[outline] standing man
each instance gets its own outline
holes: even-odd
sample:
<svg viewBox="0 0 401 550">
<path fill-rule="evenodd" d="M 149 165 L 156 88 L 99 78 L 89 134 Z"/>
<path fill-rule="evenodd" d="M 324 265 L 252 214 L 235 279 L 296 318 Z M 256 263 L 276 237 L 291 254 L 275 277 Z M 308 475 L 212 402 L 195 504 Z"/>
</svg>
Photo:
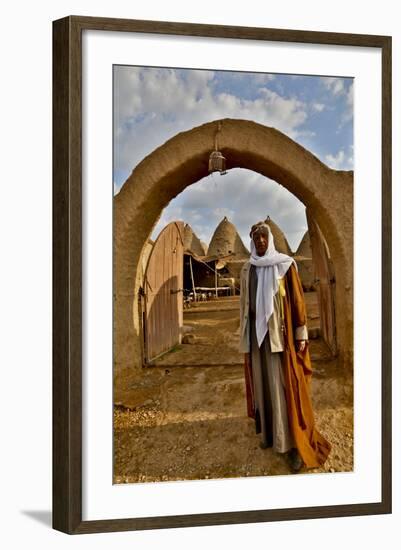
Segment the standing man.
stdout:
<svg viewBox="0 0 401 550">
<path fill-rule="evenodd" d="M 259 222 L 251 227 L 251 260 L 245 264 L 241 272 L 240 319 L 240 351 L 245 354 L 245 374 L 248 416 L 255 419 L 256 432 L 261 434 L 260 448 L 272 447 L 277 453 L 286 453 L 293 471 L 297 472 L 304 466 L 312 468 L 321 466 L 325 462 L 332 445 L 316 430 L 310 395 L 310 383 L 312 371 L 308 347 L 305 304 L 302 287 L 294 258 L 276 251 L 270 227 L 266 222 Z"/>
</svg>

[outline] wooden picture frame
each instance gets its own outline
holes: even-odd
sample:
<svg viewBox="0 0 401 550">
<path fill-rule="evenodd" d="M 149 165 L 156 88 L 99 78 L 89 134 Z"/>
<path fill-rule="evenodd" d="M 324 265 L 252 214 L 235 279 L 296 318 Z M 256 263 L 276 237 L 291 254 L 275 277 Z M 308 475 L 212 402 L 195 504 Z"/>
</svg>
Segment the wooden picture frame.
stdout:
<svg viewBox="0 0 401 550">
<path fill-rule="evenodd" d="M 391 250 L 391 37 L 381 36 L 225 26 L 71 16 L 53 22 L 53 528 L 71 534 L 261 522 L 391 513 Z M 141 517 L 82 521 L 82 231 L 82 49 L 81 32 L 85 30 L 122 31 L 124 32 L 272 41 L 293 43 L 354 46 L 365 48 L 376 48 L 381 51 L 382 67 L 382 364 L 382 496 L 379 502 L 322 506 L 151 517 Z"/>
</svg>

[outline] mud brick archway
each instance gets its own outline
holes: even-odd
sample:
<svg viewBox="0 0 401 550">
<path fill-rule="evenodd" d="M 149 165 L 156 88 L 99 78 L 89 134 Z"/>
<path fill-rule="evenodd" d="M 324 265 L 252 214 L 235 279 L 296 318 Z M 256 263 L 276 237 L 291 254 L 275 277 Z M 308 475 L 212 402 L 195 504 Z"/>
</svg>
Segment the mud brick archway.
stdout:
<svg viewBox="0 0 401 550">
<path fill-rule="evenodd" d="M 219 148 L 227 160 L 227 168 L 245 168 L 259 173 L 280 183 L 304 203 L 309 213 L 318 224 L 328 244 L 333 262 L 336 276 L 336 311 L 341 313 L 337 314 L 336 326 L 339 357 L 344 366 L 352 363 L 353 349 L 353 172 L 337 171 L 329 168 L 308 151 L 278 130 L 245 120 L 234 119 L 214 121 L 178 134 L 159 147 L 137 165 L 114 200 L 114 365 L 116 369 L 127 367 L 138 368 L 142 365 L 141 352 L 141 339 L 138 307 L 139 271 L 142 251 L 163 210 L 171 200 L 187 187 L 208 175 L 208 161 L 210 153 L 214 148 L 216 132 L 219 124 Z"/>
</svg>

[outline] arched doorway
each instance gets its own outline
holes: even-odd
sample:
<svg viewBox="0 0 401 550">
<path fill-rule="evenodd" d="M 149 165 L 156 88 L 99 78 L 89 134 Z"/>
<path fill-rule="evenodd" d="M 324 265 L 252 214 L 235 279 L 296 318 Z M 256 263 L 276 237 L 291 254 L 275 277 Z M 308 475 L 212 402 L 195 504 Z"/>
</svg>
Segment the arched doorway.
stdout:
<svg viewBox="0 0 401 550">
<path fill-rule="evenodd" d="M 287 136 L 277 130 L 250 121 L 235 119 L 225 119 L 211 122 L 175 136 L 153 152 L 136 167 L 114 200 L 114 361 L 116 370 L 123 367 L 141 367 L 141 336 L 138 308 L 138 268 L 143 248 L 162 211 L 169 201 L 189 186 L 208 174 L 209 153 L 213 150 L 216 131 L 219 123 L 219 148 L 227 159 L 227 168 L 247 168 L 277 181 L 301 200 L 322 231 L 329 247 L 336 274 L 336 310 L 341 312 L 336 321 L 337 341 L 340 359 L 345 364 L 352 361 L 353 325 L 353 265 L 353 173 L 330 169 L 309 152 Z"/>
</svg>

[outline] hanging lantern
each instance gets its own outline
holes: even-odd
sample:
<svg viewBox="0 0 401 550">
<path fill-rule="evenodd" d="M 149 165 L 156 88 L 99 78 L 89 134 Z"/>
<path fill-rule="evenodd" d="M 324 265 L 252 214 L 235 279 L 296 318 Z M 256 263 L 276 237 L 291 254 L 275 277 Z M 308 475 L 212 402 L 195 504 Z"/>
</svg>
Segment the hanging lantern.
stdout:
<svg viewBox="0 0 401 550">
<path fill-rule="evenodd" d="M 218 149 L 218 136 L 221 130 L 221 125 L 223 124 L 219 121 L 217 126 L 217 130 L 215 136 L 215 144 L 214 151 L 210 154 L 209 161 L 209 173 L 219 172 L 221 176 L 226 174 L 226 159 Z"/>
<path fill-rule="evenodd" d="M 221 152 L 216 150 L 211 153 L 209 159 L 209 173 L 216 172 L 220 172 L 221 175 L 225 175 L 227 173 L 226 170 L 226 160 L 224 156 L 223 156 Z"/>
</svg>

